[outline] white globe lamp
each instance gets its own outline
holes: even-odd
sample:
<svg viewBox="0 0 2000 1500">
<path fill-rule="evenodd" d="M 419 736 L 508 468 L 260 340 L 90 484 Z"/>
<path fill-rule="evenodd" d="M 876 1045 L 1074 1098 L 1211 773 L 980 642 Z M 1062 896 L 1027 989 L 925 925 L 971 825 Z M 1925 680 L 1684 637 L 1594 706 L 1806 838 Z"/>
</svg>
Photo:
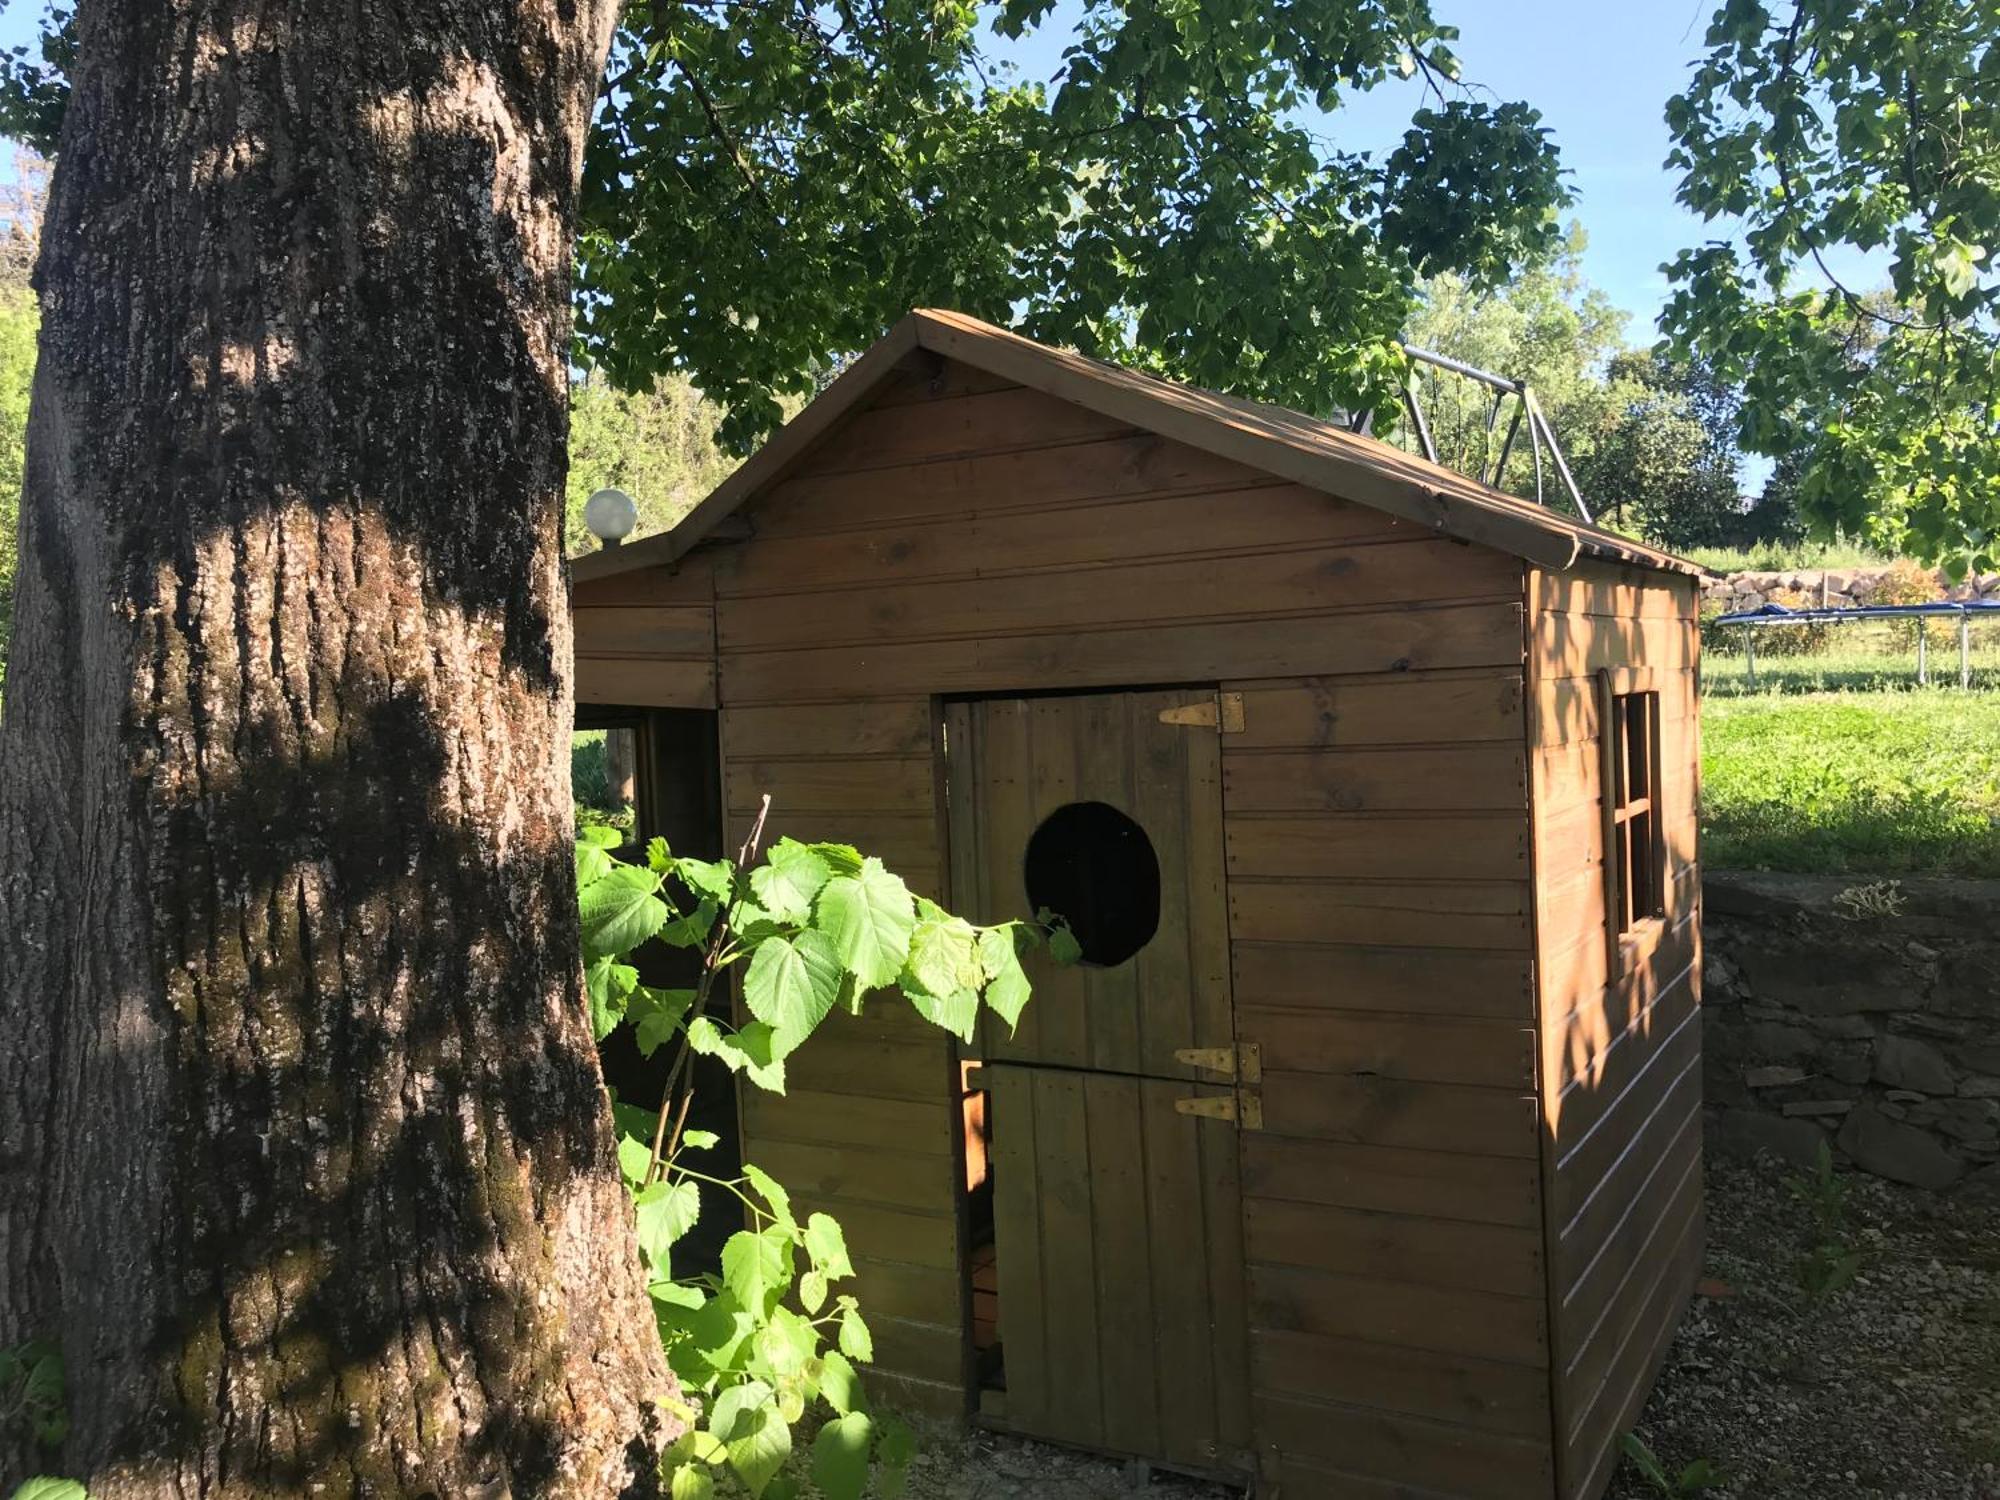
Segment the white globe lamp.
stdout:
<svg viewBox="0 0 2000 1500">
<path fill-rule="evenodd" d="M 604 488 L 596 491 L 586 501 L 583 516 L 586 527 L 605 547 L 616 547 L 635 529 L 638 521 L 638 509 L 636 503 L 628 493 L 616 488 Z"/>
</svg>

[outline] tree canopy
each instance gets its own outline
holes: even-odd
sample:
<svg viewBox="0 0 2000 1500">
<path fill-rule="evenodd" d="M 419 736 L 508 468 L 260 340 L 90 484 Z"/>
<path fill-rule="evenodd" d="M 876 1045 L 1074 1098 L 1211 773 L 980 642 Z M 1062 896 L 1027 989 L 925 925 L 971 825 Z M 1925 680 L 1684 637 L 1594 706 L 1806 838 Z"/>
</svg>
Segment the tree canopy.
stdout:
<svg viewBox="0 0 2000 1500">
<path fill-rule="evenodd" d="M 2000 557 L 2000 282 L 1992 253 L 2000 235 L 2000 20 L 1991 0 L 1916 0 L 1900 6 L 1854 5 L 1840 0 L 1728 0 L 1716 13 L 1687 90 L 1667 105 L 1682 202 L 1729 234 L 1681 253 L 1667 269 L 1676 287 L 1661 321 L 1676 347 L 1711 361 L 1721 379 L 1743 385 L 1741 439 L 1750 450 L 1790 460 L 1802 506 L 1822 529 L 1866 530 L 1879 545 L 1941 557 L 1950 570 L 1991 569 Z M 1888 296 L 1871 298 L 1848 267 L 1857 262 L 1887 280 Z"/>
<path fill-rule="evenodd" d="M 950 305 L 1047 339 L 1210 385 L 1316 410 L 1392 404 L 1401 370 L 1393 345 L 1416 277 L 1454 271 L 1487 282 L 1551 243 L 1565 190 L 1554 150 L 1531 107 L 1476 98 L 1458 84 L 1452 29 L 1434 21 L 1427 0 L 1086 1 L 1058 15 L 1051 0 L 1008 0 L 996 12 L 966 0 L 773 0 L 755 5 L 686 0 L 629 7 L 614 46 L 587 161 L 579 262 L 579 353 L 631 390 L 682 372 L 725 409 L 724 441 L 742 450 L 833 362 L 866 346 L 912 304 Z M 69 52 L 59 9 L 40 55 L 15 55 L 0 77 L 0 129 L 45 140 L 61 114 Z M 1411 124 L 1398 146 L 1378 156 L 1318 139 L 1305 112 L 1395 82 L 1412 91 Z M 1003 54 L 1030 32 L 1071 27 L 1054 83 L 1024 79 Z"/>
</svg>

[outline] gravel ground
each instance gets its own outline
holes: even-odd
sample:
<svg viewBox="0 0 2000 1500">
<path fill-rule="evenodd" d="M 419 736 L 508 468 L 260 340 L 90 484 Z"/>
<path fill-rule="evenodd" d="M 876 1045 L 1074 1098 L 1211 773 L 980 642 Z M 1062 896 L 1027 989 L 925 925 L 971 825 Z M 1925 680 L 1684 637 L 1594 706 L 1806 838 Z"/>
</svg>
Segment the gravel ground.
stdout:
<svg viewBox="0 0 2000 1500">
<path fill-rule="evenodd" d="M 986 1433 L 967 1434 L 928 1424 L 920 1434 L 921 1450 L 911 1466 L 907 1493 L 911 1500 L 1136 1500 L 1212 1500 L 1241 1493 L 1202 1482 L 1045 1445 Z"/>
<path fill-rule="evenodd" d="M 1754 1164 L 1709 1157 L 1709 1242 L 1704 1287 L 1671 1352 L 1637 1430 L 1672 1476 L 1700 1458 L 1720 1466 L 1723 1482 L 1705 1494 L 1749 1500 L 1820 1500 L 1824 1497 L 1892 1497 L 1896 1500 L 2000 1500 L 2000 1204 L 1963 1202 L 1857 1175 L 1844 1176 L 1838 1233 L 1821 1234 L 1813 1208 L 1789 1188 L 1799 1174 L 1764 1157 Z M 1799 1264 L 1816 1246 L 1834 1240 L 1859 1253 L 1858 1268 L 1847 1285 L 1815 1301 L 1803 1289 Z M 1628 1461 L 1612 1486 L 1611 1500 L 1660 1496 Z"/>
</svg>

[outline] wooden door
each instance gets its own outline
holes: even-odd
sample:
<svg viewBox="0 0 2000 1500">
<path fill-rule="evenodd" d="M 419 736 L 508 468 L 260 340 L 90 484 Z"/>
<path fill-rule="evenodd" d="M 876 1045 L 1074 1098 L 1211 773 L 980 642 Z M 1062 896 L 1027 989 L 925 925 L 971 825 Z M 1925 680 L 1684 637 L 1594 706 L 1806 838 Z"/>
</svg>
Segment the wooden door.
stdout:
<svg viewBox="0 0 2000 1500">
<path fill-rule="evenodd" d="M 1035 991 L 1016 1033 L 990 1023 L 973 1049 L 986 1099 L 1004 1403 L 986 1405 L 999 1425 L 1026 1435 L 1203 1470 L 1245 1466 L 1250 1442 L 1236 1121 L 1217 1114 L 1237 1104 L 1227 945 L 1216 693 L 1174 690 L 954 704 L 947 718 L 947 783 L 956 905 L 982 922 L 1032 914 L 1047 834 L 1080 805 L 1108 808 L 1135 826 L 1157 872 L 1157 910 L 1134 953 L 1100 946 L 1114 917 L 1132 941 L 1130 889 L 1100 892 L 1070 884 L 1087 962 L 1068 968 L 1039 958 L 1030 965 Z M 1088 851 L 1063 870 L 1125 883 L 1128 859 L 1104 863 Z M 1102 810 L 1083 836 L 1114 823 Z"/>
<path fill-rule="evenodd" d="M 978 1048 L 987 1059 L 1169 1077 L 1200 1077 L 1202 1072 L 1175 1057 L 1180 1050 L 1232 1046 L 1219 735 L 1213 723 L 1176 722 L 1216 712 L 1217 695 L 1210 690 L 1153 691 L 985 701 L 952 705 L 946 724 L 954 904 L 974 920 L 995 921 L 1034 915 L 1023 866 L 1035 832 L 1066 806 L 1107 805 L 1139 825 L 1160 870 L 1157 929 L 1128 961 L 1111 965 L 1036 966 L 1035 996 L 1014 1033 L 990 1021 Z"/>
</svg>

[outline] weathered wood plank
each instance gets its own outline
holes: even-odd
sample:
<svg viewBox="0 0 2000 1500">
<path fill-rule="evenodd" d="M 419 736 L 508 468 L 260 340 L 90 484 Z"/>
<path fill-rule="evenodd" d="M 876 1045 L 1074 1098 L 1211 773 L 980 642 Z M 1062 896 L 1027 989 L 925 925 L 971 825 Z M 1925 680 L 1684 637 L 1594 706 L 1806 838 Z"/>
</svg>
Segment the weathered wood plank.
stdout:
<svg viewBox="0 0 2000 1500">
<path fill-rule="evenodd" d="M 1256 1410 L 1261 1434 L 1283 1452 L 1321 1460 L 1398 1488 L 1387 1493 L 1478 1497 L 1482 1500 L 1546 1500 L 1555 1480 L 1549 1443 L 1326 1402 L 1274 1396 L 1260 1399 Z M 1284 1494 L 1347 1496 L 1355 1490 L 1338 1483 L 1326 1488 L 1286 1487 Z"/>
<path fill-rule="evenodd" d="M 753 810 L 764 792 L 772 796 L 774 815 L 781 809 L 788 822 L 796 815 L 920 814 L 932 808 L 934 797 L 934 764 L 929 755 L 897 757 L 880 755 L 849 759 L 820 758 L 729 760 L 724 767 L 725 801 L 730 810 Z"/>
<path fill-rule="evenodd" d="M 740 763 L 785 756 L 818 755 L 841 756 L 928 756 L 932 751 L 934 729 L 931 706 L 927 696 L 901 699 L 725 708 L 720 716 L 723 751 L 726 761 Z"/>
<path fill-rule="evenodd" d="M 1255 811 L 1325 811 L 1329 812 L 1408 811 L 1431 813 L 1489 810 L 1523 816 L 1527 804 L 1523 753 L 1517 745 L 1494 742 L 1466 746 L 1244 753 L 1225 746 L 1224 773 L 1229 814 Z"/>
<path fill-rule="evenodd" d="M 1509 1021 L 1346 1011 L 1283 1011 L 1244 1006 L 1239 1009 L 1239 1034 L 1260 1044 L 1266 1069 L 1461 1084 L 1513 1090 L 1534 1090 L 1533 1029 Z"/>
<path fill-rule="evenodd" d="M 1540 1227 L 1493 1226 L 1456 1222 L 1448 1226 L 1428 1217 L 1339 1209 L 1323 1205 L 1253 1198 L 1245 1204 L 1246 1255 L 1251 1264 L 1293 1267 L 1537 1298 L 1546 1294 Z"/>
<path fill-rule="evenodd" d="M 713 598 L 713 572 L 708 554 L 684 558 L 678 564 L 632 569 L 599 578 L 575 581 L 571 591 L 572 608 L 631 605 L 711 605 Z"/>
<path fill-rule="evenodd" d="M 1285 882 L 1245 879 L 1230 881 L 1231 932 L 1239 940 L 1258 942 L 1313 942 L 1525 950 L 1528 943 L 1527 888 L 1524 882 Z"/>
<path fill-rule="evenodd" d="M 1301 1009 L 1392 1011 L 1419 1014 L 1493 1016 L 1529 1022 L 1535 1014 L 1529 960 L 1525 953 L 1388 947 L 1254 943 L 1240 938 L 1232 946 L 1235 991 L 1239 1005 Z"/>
<path fill-rule="evenodd" d="M 1263 1099 L 1267 1131 L 1328 1141 L 1532 1159 L 1538 1152 L 1539 1106 L 1533 1095 L 1511 1090 L 1348 1075 L 1332 1078 L 1323 1073 L 1272 1071 L 1266 1069 Z"/>
<path fill-rule="evenodd" d="M 1335 1207 L 1413 1214 L 1441 1220 L 1538 1228 L 1542 1224 L 1539 1163 L 1528 1158 L 1473 1155 L 1458 1151 L 1418 1150 L 1287 1138 L 1278 1134 L 1250 1132 L 1241 1137 L 1244 1196 L 1324 1204 Z"/>
<path fill-rule="evenodd" d="M 1257 1329 L 1300 1332 L 1363 1340 L 1446 1354 L 1510 1361 L 1532 1367 L 1547 1363 L 1543 1300 L 1375 1278 L 1254 1265 L 1249 1268 L 1252 1326 Z"/>
<path fill-rule="evenodd" d="M 1315 672 L 1371 672 L 1517 663 L 1521 652 L 1520 607 L 1514 604 L 1474 604 L 1390 611 L 1368 610 L 1295 619 L 1217 622 L 948 642 L 890 642 L 862 651 L 849 647 L 723 654 L 722 694 L 732 706 L 822 697 L 830 683 L 843 683 L 855 697 L 884 697 L 926 693 L 1017 691 L 1026 683 L 1041 689 L 1128 685 L 1132 682 L 1292 676 Z"/>
<path fill-rule="evenodd" d="M 1538 570 L 1539 606 L 1544 612 L 1690 621 L 1698 617 L 1700 596 L 1698 580 L 1691 578 L 1582 559 L 1572 568 L 1564 571 Z"/>
<path fill-rule="evenodd" d="M 873 1148 L 862 1150 L 840 1145 L 809 1144 L 764 1136 L 758 1140 L 753 1159 L 794 1193 L 820 1203 L 862 1203 L 946 1214 L 955 1210 L 956 1172 L 949 1157 Z"/>
<path fill-rule="evenodd" d="M 943 1096 L 918 1100 L 813 1092 L 793 1086 L 782 1096 L 752 1089 L 742 1091 L 742 1116 L 745 1130 L 761 1140 L 845 1146 L 869 1150 L 882 1149 L 950 1158 L 953 1152 L 953 1134 L 958 1127 L 957 1113 Z"/>
<path fill-rule="evenodd" d="M 1230 750 L 1360 748 L 1384 744 L 1460 744 L 1488 739 L 1520 743 L 1523 681 L 1517 670 L 1467 672 L 1405 673 L 1370 679 L 1315 677 L 1292 682 L 1225 684 L 1243 691 L 1245 729 L 1230 739 Z"/>
<path fill-rule="evenodd" d="M 633 656 L 679 658 L 708 662 L 715 652 L 715 616 L 711 605 L 582 607 L 572 610 L 576 654 L 583 656 Z"/>
<path fill-rule="evenodd" d="M 1265 1331 L 1252 1336 L 1253 1367 L 1258 1392 L 1309 1397 L 1426 1418 L 1458 1426 L 1546 1441 L 1550 1430 L 1549 1383 L 1545 1372 L 1513 1364 L 1449 1357 L 1390 1346 L 1308 1335 Z"/>
<path fill-rule="evenodd" d="M 1130 424 L 1107 418 L 1078 405 L 1021 387 L 856 412 L 818 444 L 803 466 L 809 473 L 878 468 L 950 456 L 956 457 L 1114 435 L 1132 430 Z"/>
<path fill-rule="evenodd" d="M 955 458 L 852 473 L 797 473 L 760 495 L 751 511 L 761 547 L 800 535 L 821 535 L 855 527 L 884 528 L 936 520 L 962 522 L 976 515 L 1018 510 L 1046 511 L 1055 525 L 1063 512 L 1089 510 L 1091 502 L 1133 499 L 1149 504 L 1156 499 L 1275 488 L 1273 479 L 1252 469 L 1145 432 L 1128 436 L 987 455 L 973 461 Z M 1320 515 L 1342 503 L 1322 497 L 1316 509 Z M 1254 509 L 1244 505 L 1242 520 L 1255 525 Z M 1198 506 L 1175 515 L 1199 516 L 1205 512 Z M 1413 535 L 1419 530 L 1404 523 L 1392 523 Z M 1185 521 L 1170 528 L 1184 536 Z"/>
<path fill-rule="evenodd" d="M 1173 1254 L 1178 1227 L 1155 1223 L 1148 1212 L 1144 1127 L 1144 1080 L 1107 1074 L 1083 1074 L 1083 1090 L 1090 1158 L 1088 1211 L 1095 1254 L 1095 1310 L 1103 1409 L 1102 1444 L 1112 1450 L 1138 1454 L 1158 1454 L 1173 1437 L 1162 1429 L 1160 1386 L 1179 1378 L 1180 1372 L 1161 1358 L 1156 1346 L 1154 1253 Z M 1181 1308 L 1174 1311 L 1184 1316 L 1194 1309 Z"/>
<path fill-rule="evenodd" d="M 1534 649 L 1542 677 L 1580 676 L 1608 668 L 1643 667 L 1672 671 L 1692 669 L 1696 663 L 1697 641 L 1693 623 L 1674 620 L 1593 615 L 1543 614 L 1534 623 Z"/>
<path fill-rule="evenodd" d="M 1263 877 L 1520 880 L 1528 873 L 1528 824 L 1518 811 L 1500 814 L 1445 817 L 1310 813 L 1236 814 L 1228 824 L 1228 858 L 1230 874 Z"/>
<path fill-rule="evenodd" d="M 954 567 L 940 538 L 934 565 L 962 576 L 929 582 L 871 582 L 869 586 L 801 592 L 798 580 L 787 581 L 787 593 L 743 602 L 726 599 L 716 615 L 719 640 L 726 651 L 799 648 L 838 642 L 865 643 L 1025 633 L 1205 619 L 1236 619 L 1450 599 L 1512 598 L 1507 577 L 1494 568 L 1466 567 L 1451 544 L 1420 540 L 1364 546 L 1287 546 L 1283 551 L 1210 555 L 1190 540 L 1170 559 L 1142 563 L 1128 556 L 1091 566 L 987 576 L 1000 558 L 1017 567 L 1017 550 L 1000 540 L 974 549 L 961 533 L 950 534 L 965 554 Z M 887 537 L 870 556 L 906 564 L 915 550 Z M 830 567 L 826 538 L 814 566 Z M 834 539 L 860 552 L 862 537 Z M 743 588 L 748 555 L 731 588 Z M 1105 517 L 1122 538 L 1121 517 Z"/>
<path fill-rule="evenodd" d="M 579 656 L 575 659 L 575 694 L 577 702 L 642 707 L 714 708 L 717 703 L 717 672 L 713 659 L 677 660 L 619 657 Z"/>
</svg>

